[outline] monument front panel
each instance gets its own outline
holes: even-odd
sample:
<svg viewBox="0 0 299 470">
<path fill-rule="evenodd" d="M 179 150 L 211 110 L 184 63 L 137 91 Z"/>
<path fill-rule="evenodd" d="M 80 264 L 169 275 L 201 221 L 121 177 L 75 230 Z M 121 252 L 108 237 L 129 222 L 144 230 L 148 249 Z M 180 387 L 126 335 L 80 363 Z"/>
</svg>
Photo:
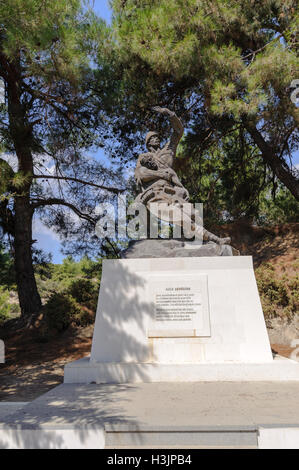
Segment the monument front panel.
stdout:
<svg viewBox="0 0 299 470">
<path fill-rule="evenodd" d="M 182 273 L 178 275 L 171 272 L 153 273 L 148 277 L 147 290 L 148 300 L 152 307 L 152 314 L 148 329 L 148 337 L 199 337 L 211 335 L 209 310 L 208 285 L 208 276 L 203 274 L 192 276 Z"/>
</svg>

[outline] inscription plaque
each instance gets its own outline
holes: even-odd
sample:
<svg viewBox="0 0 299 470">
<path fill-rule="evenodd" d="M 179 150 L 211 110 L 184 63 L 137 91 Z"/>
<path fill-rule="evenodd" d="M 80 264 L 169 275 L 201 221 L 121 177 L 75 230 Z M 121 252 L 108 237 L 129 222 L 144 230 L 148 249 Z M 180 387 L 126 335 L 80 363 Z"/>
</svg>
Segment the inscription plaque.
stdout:
<svg viewBox="0 0 299 470">
<path fill-rule="evenodd" d="M 152 306 L 152 318 L 149 326 L 148 337 L 169 337 L 210 336 L 210 328 L 207 275 L 202 274 L 198 275 L 183 274 L 179 276 L 172 273 L 148 276 L 148 287 L 149 301 Z"/>
</svg>

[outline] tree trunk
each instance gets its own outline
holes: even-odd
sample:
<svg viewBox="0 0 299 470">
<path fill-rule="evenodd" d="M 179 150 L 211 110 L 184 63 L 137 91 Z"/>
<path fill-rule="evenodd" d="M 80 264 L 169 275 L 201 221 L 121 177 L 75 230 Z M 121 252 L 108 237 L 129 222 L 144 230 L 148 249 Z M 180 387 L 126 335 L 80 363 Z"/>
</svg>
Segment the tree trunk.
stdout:
<svg viewBox="0 0 299 470">
<path fill-rule="evenodd" d="M 248 132 L 249 132 L 255 143 L 258 146 L 262 153 L 262 157 L 267 165 L 271 168 L 273 172 L 277 177 L 289 190 L 298 201 L 299 199 L 299 183 L 298 179 L 288 167 L 286 163 L 282 159 L 278 157 L 274 150 L 268 142 L 266 142 L 261 133 L 257 130 L 255 126 L 245 122 L 245 126 Z"/>
<path fill-rule="evenodd" d="M 32 220 L 33 212 L 30 206 L 29 199 L 22 197 L 16 197 L 15 202 L 15 234 L 14 238 L 15 264 L 15 268 L 18 294 L 21 311 L 21 321 L 27 326 L 31 325 L 41 309 L 41 300 L 38 292 L 33 268 L 32 257 Z"/>
<path fill-rule="evenodd" d="M 3 65 L 6 71 L 7 92 L 8 100 L 9 129 L 11 139 L 13 143 L 16 155 L 18 159 L 18 173 L 23 178 L 23 182 L 14 188 L 14 249 L 15 267 L 17 287 L 21 312 L 21 322 L 28 326 L 32 323 L 39 312 L 41 307 L 41 300 L 38 292 L 33 268 L 32 255 L 32 228 L 33 208 L 30 203 L 30 192 L 32 183 L 33 171 L 33 159 L 32 152 L 33 138 L 32 129 L 27 119 L 26 108 L 22 102 L 22 82 L 20 54 L 16 54 L 14 61 L 9 61 L 5 56 L 0 54 L 0 61 Z"/>
</svg>

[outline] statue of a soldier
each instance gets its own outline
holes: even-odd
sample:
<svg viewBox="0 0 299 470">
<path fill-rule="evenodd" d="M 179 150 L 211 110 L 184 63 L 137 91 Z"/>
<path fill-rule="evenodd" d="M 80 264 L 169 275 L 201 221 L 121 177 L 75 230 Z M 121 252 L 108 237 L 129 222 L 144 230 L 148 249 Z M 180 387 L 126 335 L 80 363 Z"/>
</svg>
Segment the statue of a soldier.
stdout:
<svg viewBox="0 0 299 470">
<path fill-rule="evenodd" d="M 209 232 L 198 222 L 201 218 L 192 205 L 188 203 L 189 197 L 188 191 L 184 188 L 173 168 L 174 161 L 178 144 L 183 134 L 183 126 L 180 120 L 175 113 L 166 108 L 154 107 L 153 110 L 169 117 L 173 130 L 170 140 L 161 149 L 158 133 L 151 131 L 146 136 L 146 146 L 149 152 L 139 155 L 135 171 L 135 179 L 141 192 L 137 197 L 135 202 L 144 204 L 151 213 L 151 205 L 157 207 L 152 203 L 165 204 L 166 203 L 170 208 L 179 209 L 180 217 L 176 217 L 173 221 L 174 224 L 184 226 L 184 234 L 188 239 L 195 235 L 206 241 L 211 241 L 221 245 L 230 243 L 230 238 L 220 238 Z M 190 233 L 185 233 L 186 227 L 190 227 Z M 160 217 L 163 221 L 163 217 L 160 212 Z"/>
</svg>

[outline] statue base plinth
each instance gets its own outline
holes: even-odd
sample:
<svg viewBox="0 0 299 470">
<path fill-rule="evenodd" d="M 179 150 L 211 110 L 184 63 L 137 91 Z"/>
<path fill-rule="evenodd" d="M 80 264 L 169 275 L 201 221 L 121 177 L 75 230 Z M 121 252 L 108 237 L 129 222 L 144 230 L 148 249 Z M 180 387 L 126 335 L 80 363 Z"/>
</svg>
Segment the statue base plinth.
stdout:
<svg viewBox="0 0 299 470">
<path fill-rule="evenodd" d="M 182 257 L 186 258 L 193 257 L 204 257 L 227 256 L 238 256 L 240 255 L 239 251 L 229 245 L 220 245 L 213 242 L 203 243 L 202 244 L 196 241 L 192 242 L 186 240 L 166 239 L 144 239 L 146 240 L 131 241 L 127 249 L 121 252 L 121 258 L 126 259 L 135 258 L 173 258 Z"/>
<path fill-rule="evenodd" d="M 65 366 L 65 382 L 70 383 L 112 383 L 219 380 L 299 380 L 299 368 L 297 362 L 274 363 L 255 279 L 251 256 L 213 256 L 207 257 L 189 257 L 141 259 L 104 260 L 99 300 L 90 359 L 85 359 Z"/>
</svg>

